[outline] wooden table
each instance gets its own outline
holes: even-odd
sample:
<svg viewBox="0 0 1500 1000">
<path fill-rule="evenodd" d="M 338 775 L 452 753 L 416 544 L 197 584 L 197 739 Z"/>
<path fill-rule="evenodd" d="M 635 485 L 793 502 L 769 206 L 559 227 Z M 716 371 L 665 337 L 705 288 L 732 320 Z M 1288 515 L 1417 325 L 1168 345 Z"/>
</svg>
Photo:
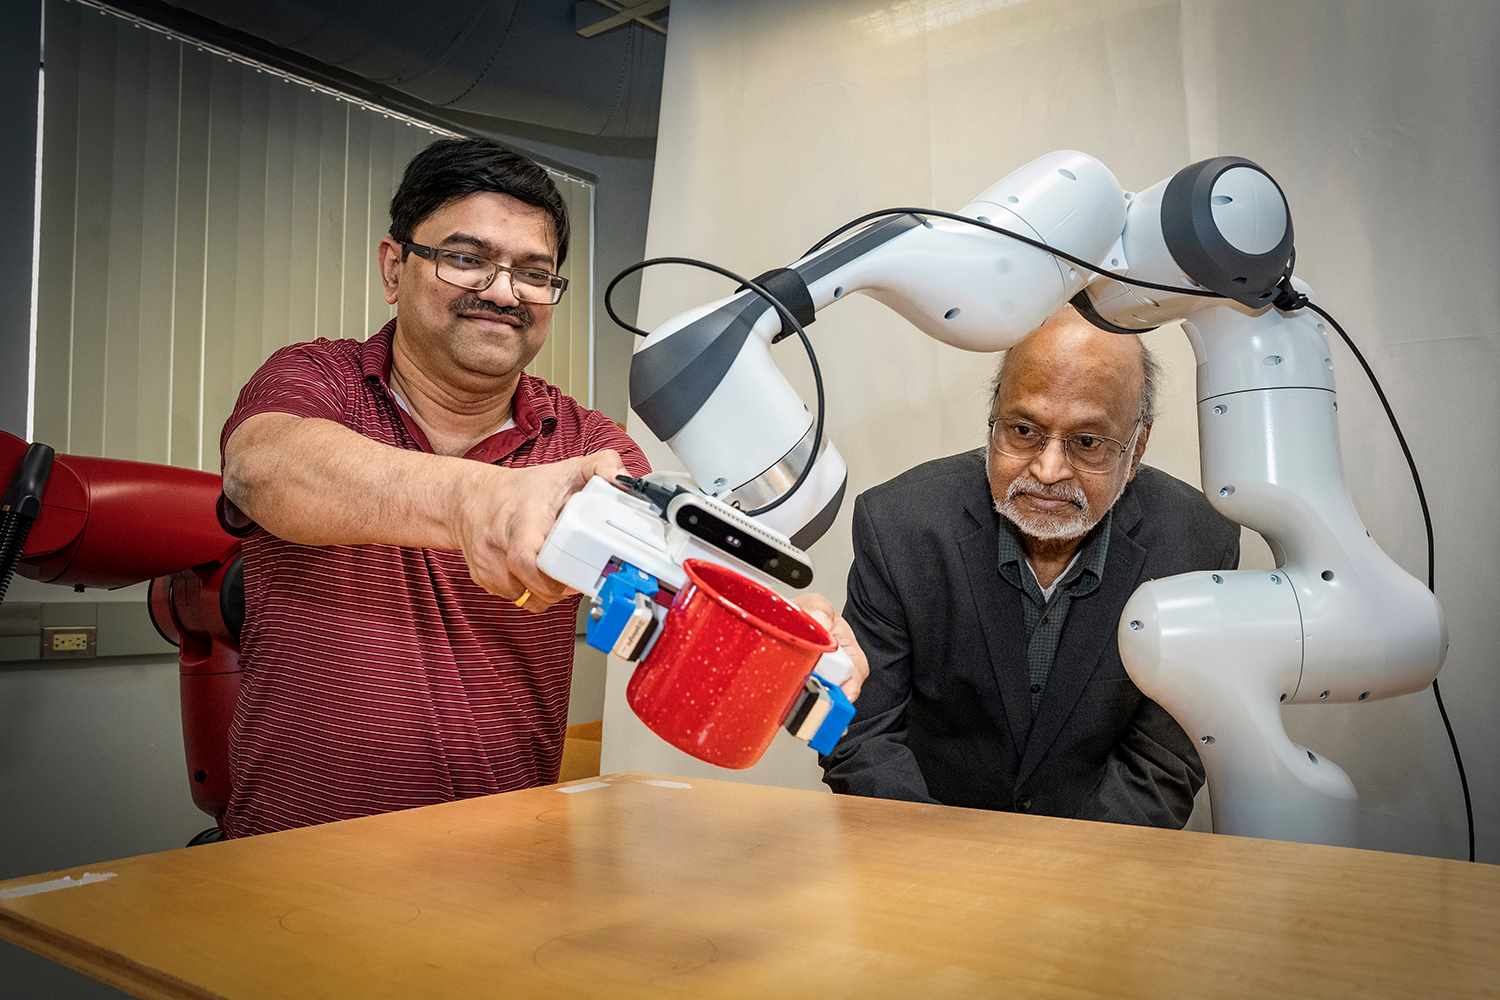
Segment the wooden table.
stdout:
<svg viewBox="0 0 1500 1000">
<path fill-rule="evenodd" d="M 1500 868 L 1416 857 L 868 800 L 720 782 L 614 776 L 90 866 L 67 874 L 113 873 L 109 880 L 16 898 L 6 892 L 56 875 L 0 883 L 0 936 L 140 996 L 362 997 L 599 995 L 620 996 L 1081 996 L 1218 997 L 1495 995 L 1500 989 Z"/>
</svg>

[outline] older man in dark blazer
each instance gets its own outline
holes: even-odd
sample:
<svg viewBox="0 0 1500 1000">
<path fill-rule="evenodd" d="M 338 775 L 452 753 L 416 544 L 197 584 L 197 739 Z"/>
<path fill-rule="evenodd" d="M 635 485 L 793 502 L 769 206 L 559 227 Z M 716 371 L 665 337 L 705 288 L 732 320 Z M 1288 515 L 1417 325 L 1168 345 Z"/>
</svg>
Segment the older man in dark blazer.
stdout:
<svg viewBox="0 0 1500 1000">
<path fill-rule="evenodd" d="M 1188 571 L 1237 566 L 1239 529 L 1214 511 L 1197 489 L 1140 463 L 1152 427 L 1156 367 L 1139 338 L 1101 332 L 1068 307 L 1008 352 L 996 377 L 987 447 L 924 464 L 858 497 L 854 510 L 854 555 L 845 614 L 871 664 L 854 725 L 823 763 L 826 784 L 840 793 L 1178 828 L 1188 820 L 1204 772 L 1192 744 L 1172 718 L 1137 689 L 1124 670 L 1114 637 L 1123 605 L 1141 581 Z"/>
</svg>

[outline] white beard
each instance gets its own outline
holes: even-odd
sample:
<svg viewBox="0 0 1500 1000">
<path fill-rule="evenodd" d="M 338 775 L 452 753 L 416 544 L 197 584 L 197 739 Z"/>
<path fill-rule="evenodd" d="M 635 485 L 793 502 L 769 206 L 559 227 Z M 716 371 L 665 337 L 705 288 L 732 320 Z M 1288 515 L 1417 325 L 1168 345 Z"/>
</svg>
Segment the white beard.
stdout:
<svg viewBox="0 0 1500 1000">
<path fill-rule="evenodd" d="M 1064 484 L 1045 485 L 1023 473 L 1010 483 L 1005 499 L 994 504 L 996 511 L 1016 526 L 1025 536 L 1042 541 L 1069 541 L 1079 539 L 1090 532 L 1118 500 L 1128 484 L 1129 478 L 1124 477 L 1109 504 L 1097 513 L 1091 510 L 1085 493 L 1080 486 Z M 1044 498 L 1070 501 L 1074 508 L 1048 513 L 1025 510 L 1016 502 L 1022 493 Z"/>
</svg>

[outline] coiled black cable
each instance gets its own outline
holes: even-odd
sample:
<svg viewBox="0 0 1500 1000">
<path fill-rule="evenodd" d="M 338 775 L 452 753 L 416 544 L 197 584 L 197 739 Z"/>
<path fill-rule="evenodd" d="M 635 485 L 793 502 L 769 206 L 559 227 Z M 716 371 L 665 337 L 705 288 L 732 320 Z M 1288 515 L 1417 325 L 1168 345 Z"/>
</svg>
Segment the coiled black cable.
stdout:
<svg viewBox="0 0 1500 1000">
<path fill-rule="evenodd" d="M 0 605 L 3 605 L 6 591 L 12 578 L 29 531 L 31 522 L 22 518 L 17 512 L 7 510 L 0 513 Z"/>
</svg>

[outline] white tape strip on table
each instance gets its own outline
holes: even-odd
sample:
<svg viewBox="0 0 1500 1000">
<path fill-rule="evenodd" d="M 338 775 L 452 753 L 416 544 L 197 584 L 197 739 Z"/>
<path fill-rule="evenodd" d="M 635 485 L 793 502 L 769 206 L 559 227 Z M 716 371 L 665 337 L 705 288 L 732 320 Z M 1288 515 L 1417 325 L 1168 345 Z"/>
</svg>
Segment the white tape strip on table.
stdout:
<svg viewBox="0 0 1500 1000">
<path fill-rule="evenodd" d="M 581 784 L 558 788 L 557 791 L 564 794 L 572 794 L 594 790 L 596 789 L 609 787 L 609 783 L 600 781 Z"/>
<path fill-rule="evenodd" d="M 0 890 L 0 899 L 14 899 L 76 887 L 115 878 L 115 873 L 86 873 L 77 877 L 67 876 L 47 881 Z"/>
</svg>

